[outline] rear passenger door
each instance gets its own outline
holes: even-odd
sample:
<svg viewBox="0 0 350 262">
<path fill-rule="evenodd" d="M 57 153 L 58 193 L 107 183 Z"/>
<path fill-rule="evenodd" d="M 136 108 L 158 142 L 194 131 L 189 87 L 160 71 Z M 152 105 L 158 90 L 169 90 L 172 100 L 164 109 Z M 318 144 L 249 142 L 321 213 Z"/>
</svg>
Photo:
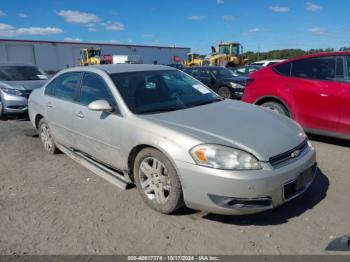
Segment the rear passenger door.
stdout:
<svg viewBox="0 0 350 262">
<path fill-rule="evenodd" d="M 117 169 L 121 169 L 121 155 L 120 151 L 121 141 L 121 134 L 123 126 L 123 118 L 119 112 L 118 107 L 109 87 L 103 78 L 97 74 L 88 72 L 84 74 L 81 84 L 78 104 L 75 108 L 73 119 L 74 129 L 76 132 L 76 149 L 89 155 L 99 161 L 112 166 Z M 92 102 L 97 100 L 105 100 L 110 104 L 113 109 L 113 112 L 102 112 L 92 111 L 88 109 L 88 105 Z"/>
<path fill-rule="evenodd" d="M 350 56 L 345 56 L 344 59 L 344 80 L 341 86 L 342 87 L 341 104 L 341 114 L 339 126 L 339 132 L 340 132 L 344 134 L 350 135 Z"/>
<path fill-rule="evenodd" d="M 338 127 L 340 116 L 340 102 L 341 88 L 340 83 L 336 79 L 336 70 L 337 65 L 335 56 L 325 56 L 299 60 L 292 63 L 291 73 L 291 77 L 286 79 L 282 84 L 284 86 L 284 90 L 289 92 L 293 97 L 295 105 L 294 108 L 299 111 L 294 113 L 299 116 L 297 120 L 306 128 L 313 129 L 317 129 L 334 132 L 338 131 Z"/>
<path fill-rule="evenodd" d="M 78 89 L 82 74 L 79 72 L 73 72 L 71 73 L 66 73 L 61 75 L 48 85 L 45 91 L 45 95 L 47 96 L 46 103 L 48 121 L 55 141 L 59 143 L 68 147 L 74 147 L 75 143 L 74 139 L 73 122 L 74 107 L 78 93 Z"/>
</svg>

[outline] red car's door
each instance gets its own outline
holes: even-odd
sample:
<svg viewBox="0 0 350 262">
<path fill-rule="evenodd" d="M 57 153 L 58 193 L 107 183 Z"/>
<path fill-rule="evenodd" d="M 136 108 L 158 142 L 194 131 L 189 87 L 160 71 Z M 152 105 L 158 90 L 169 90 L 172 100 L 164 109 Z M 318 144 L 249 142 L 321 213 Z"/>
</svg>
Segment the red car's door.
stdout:
<svg viewBox="0 0 350 262">
<path fill-rule="evenodd" d="M 295 61 L 292 65 L 291 76 L 284 84 L 284 88 L 288 90 L 289 94 L 293 96 L 294 105 L 293 107 L 295 112 L 293 112 L 297 121 L 301 123 L 306 128 L 335 132 L 337 131 L 340 118 L 340 105 L 341 83 L 337 82 L 335 78 L 336 64 L 336 56 L 327 56 L 325 57 L 317 57 Z"/>
<path fill-rule="evenodd" d="M 339 132 L 348 135 L 350 135 L 350 56 L 346 56 L 345 58 L 345 62 L 344 66 L 345 70 L 344 71 L 345 81 L 342 85 L 341 106 L 341 115 L 339 127 Z"/>
</svg>

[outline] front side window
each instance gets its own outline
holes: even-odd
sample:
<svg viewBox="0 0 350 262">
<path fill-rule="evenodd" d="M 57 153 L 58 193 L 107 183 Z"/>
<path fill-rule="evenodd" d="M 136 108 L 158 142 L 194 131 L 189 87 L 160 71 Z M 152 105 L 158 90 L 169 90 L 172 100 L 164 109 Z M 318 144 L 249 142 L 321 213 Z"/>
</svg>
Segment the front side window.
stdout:
<svg viewBox="0 0 350 262">
<path fill-rule="evenodd" d="M 7 81 L 18 81 L 39 80 L 46 80 L 49 78 L 48 77 L 45 72 L 44 72 L 37 67 L 35 66 L 1 66 L 0 69 L 0 80 Z"/>
<path fill-rule="evenodd" d="M 115 105 L 114 100 L 110 92 L 109 88 L 105 82 L 100 76 L 90 73 L 86 73 L 83 78 L 81 87 L 80 96 L 80 100 L 79 98 L 80 103 L 84 105 L 88 105 L 92 102 L 96 100 L 104 100 L 108 101 L 111 105 Z"/>
<path fill-rule="evenodd" d="M 310 79 L 321 80 L 334 80 L 335 78 L 336 60 L 334 56 L 328 56 L 324 57 L 320 57 L 305 59 L 293 62 L 291 75 L 294 77 Z"/>
<path fill-rule="evenodd" d="M 54 93 L 54 96 L 61 99 L 69 101 L 74 101 L 76 96 L 81 76 L 81 73 L 77 72 L 73 72 L 75 73 L 67 73 L 60 76 L 56 79 L 56 85 Z"/>
<path fill-rule="evenodd" d="M 221 101 L 221 98 L 205 86 L 200 82 L 190 77 L 186 74 L 177 70 L 161 70 L 159 71 L 148 71 L 111 74 L 111 78 L 115 84 L 125 102 L 131 111 L 136 114 L 156 113 L 177 110 L 197 106 L 208 103 L 212 103 L 217 101 Z"/>
</svg>

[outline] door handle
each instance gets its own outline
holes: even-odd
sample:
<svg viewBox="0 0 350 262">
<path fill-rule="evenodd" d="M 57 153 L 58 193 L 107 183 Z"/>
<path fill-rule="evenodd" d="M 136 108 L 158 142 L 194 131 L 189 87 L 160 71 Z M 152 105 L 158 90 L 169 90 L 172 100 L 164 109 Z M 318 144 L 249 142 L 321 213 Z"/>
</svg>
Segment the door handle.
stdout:
<svg viewBox="0 0 350 262">
<path fill-rule="evenodd" d="M 84 114 L 80 111 L 76 114 L 77 117 L 81 119 L 84 118 Z"/>
<path fill-rule="evenodd" d="M 47 108 L 52 108 L 53 106 L 51 102 L 48 102 L 47 104 Z"/>
</svg>

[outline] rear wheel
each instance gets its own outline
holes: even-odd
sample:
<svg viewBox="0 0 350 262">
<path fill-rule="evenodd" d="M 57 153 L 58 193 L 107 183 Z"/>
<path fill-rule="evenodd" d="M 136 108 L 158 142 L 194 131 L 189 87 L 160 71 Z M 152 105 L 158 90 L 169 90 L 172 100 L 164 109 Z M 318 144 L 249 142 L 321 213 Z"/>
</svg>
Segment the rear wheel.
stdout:
<svg viewBox="0 0 350 262">
<path fill-rule="evenodd" d="M 41 119 L 39 123 L 39 134 L 44 147 L 45 151 L 50 154 L 55 154 L 59 153 L 59 149 L 56 146 L 52 136 L 51 131 L 48 124 L 47 123 L 44 119 Z"/>
<path fill-rule="evenodd" d="M 180 181 L 175 168 L 169 159 L 156 149 L 150 148 L 145 148 L 136 157 L 134 165 L 134 179 L 138 190 L 146 204 L 156 211 L 166 214 L 170 214 L 179 208 L 184 205 L 182 189 Z"/>
<path fill-rule="evenodd" d="M 290 117 L 290 113 L 286 107 L 280 103 L 270 101 L 272 102 L 266 102 L 260 105 L 262 106 L 270 109 L 285 116 Z"/>
<path fill-rule="evenodd" d="M 229 88 L 225 86 L 223 86 L 218 89 L 218 94 L 223 97 L 227 99 L 230 99 L 231 97 L 231 92 Z"/>
</svg>

